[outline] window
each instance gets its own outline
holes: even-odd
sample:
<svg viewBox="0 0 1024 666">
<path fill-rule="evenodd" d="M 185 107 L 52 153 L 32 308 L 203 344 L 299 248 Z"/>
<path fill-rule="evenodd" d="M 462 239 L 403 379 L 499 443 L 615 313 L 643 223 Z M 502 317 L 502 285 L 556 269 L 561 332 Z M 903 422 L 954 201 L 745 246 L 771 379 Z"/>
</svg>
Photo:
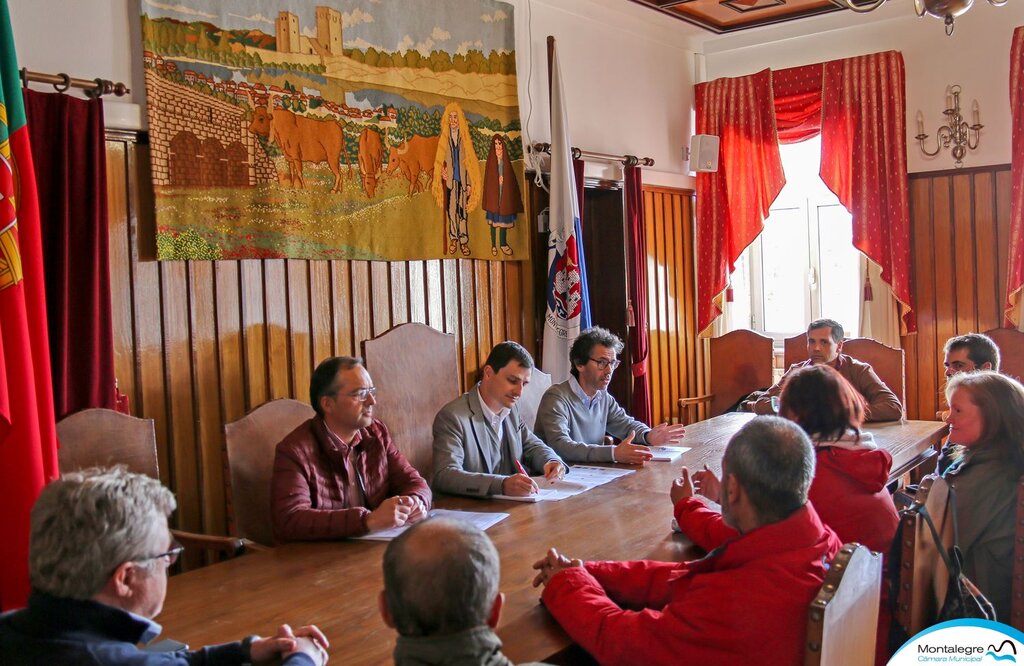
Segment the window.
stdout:
<svg viewBox="0 0 1024 666">
<path fill-rule="evenodd" d="M 779 146 L 787 183 L 772 206 L 763 232 L 741 256 L 731 277 L 733 300 L 726 307 L 726 329 L 753 328 L 779 340 L 805 331 L 808 322 L 821 317 L 839 320 L 851 338 L 859 334 L 861 289 L 860 254 L 852 245 L 852 220 L 850 214 L 818 177 L 820 158 L 820 136 L 805 142 Z"/>
</svg>

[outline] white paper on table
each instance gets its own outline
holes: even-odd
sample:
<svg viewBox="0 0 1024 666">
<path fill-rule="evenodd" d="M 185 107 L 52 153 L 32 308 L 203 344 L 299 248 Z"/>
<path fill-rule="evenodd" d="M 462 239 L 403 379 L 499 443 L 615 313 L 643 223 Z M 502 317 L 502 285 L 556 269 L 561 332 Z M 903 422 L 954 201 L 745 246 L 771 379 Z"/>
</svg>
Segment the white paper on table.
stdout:
<svg viewBox="0 0 1024 666">
<path fill-rule="evenodd" d="M 605 467 L 599 467 L 580 465 L 571 466 L 570 479 L 574 482 L 582 484 L 592 488 L 607 483 L 623 476 L 635 473 L 635 469 L 629 469 Z"/>
<path fill-rule="evenodd" d="M 531 477 L 538 487 L 539 492 L 525 496 L 514 496 L 499 494 L 491 496 L 495 499 L 499 499 L 532 503 L 542 501 L 559 501 L 586 491 L 595 486 L 564 479 L 555 481 L 549 481 L 543 476 Z"/>
<path fill-rule="evenodd" d="M 433 509 L 428 514 L 429 518 L 442 517 L 467 522 L 484 531 L 508 517 L 509 513 L 495 512 L 476 512 L 440 509 Z M 412 525 L 406 525 L 373 532 L 366 535 L 353 538 L 361 540 L 382 541 L 389 541 L 397 537 Z"/>
<path fill-rule="evenodd" d="M 671 462 L 682 456 L 683 453 L 690 450 L 691 447 L 654 446 L 650 446 L 653 461 L 664 461 Z"/>
</svg>

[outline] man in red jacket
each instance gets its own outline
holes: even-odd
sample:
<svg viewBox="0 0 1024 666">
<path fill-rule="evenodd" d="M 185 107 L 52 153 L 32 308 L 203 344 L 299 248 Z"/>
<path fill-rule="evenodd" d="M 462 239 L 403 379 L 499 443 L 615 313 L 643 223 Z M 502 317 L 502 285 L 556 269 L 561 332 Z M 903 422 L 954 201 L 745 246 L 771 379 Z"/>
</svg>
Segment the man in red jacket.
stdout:
<svg viewBox="0 0 1024 666">
<path fill-rule="evenodd" d="M 425 518 L 431 502 L 431 492 L 426 482 L 397 449 L 385 425 L 373 417 L 376 389 L 360 358 L 333 357 L 323 361 L 315 370 L 310 381 L 310 399 L 316 415 L 298 427 L 277 445 L 272 479 L 271 506 L 274 535 L 278 541 L 337 539 L 404 525 Z"/>
<path fill-rule="evenodd" d="M 820 588 L 829 562 L 842 546 L 835 534 L 821 522 L 806 497 L 814 472 L 814 452 L 806 433 L 787 420 L 764 416 L 747 423 L 730 441 L 723 460 L 722 510 L 725 520 L 741 534 L 701 560 L 681 564 L 649 561 L 615 562 L 585 562 L 566 558 L 553 549 L 533 566 L 540 570 L 533 584 L 545 586 L 541 600 L 570 635 L 601 664 L 802 664 L 808 605 Z"/>
</svg>

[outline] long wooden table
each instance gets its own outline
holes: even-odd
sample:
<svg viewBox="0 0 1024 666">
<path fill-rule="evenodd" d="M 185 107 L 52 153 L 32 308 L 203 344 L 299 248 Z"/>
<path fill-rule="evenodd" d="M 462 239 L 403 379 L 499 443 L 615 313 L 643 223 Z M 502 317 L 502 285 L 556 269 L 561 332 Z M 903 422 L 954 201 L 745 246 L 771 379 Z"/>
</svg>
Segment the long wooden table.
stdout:
<svg viewBox="0 0 1024 666">
<path fill-rule="evenodd" d="M 563 501 L 532 504 L 447 497 L 437 498 L 436 507 L 509 513 L 510 517 L 488 530 L 501 556 L 501 590 L 508 595 L 498 633 L 504 643 L 504 652 L 515 662 L 542 660 L 571 646 L 569 638 L 538 603 L 539 593 L 532 586 L 532 563 L 553 546 L 571 556 L 594 560 L 654 559 L 680 562 L 698 555 L 686 538 L 669 530 L 672 509 L 667 492 L 682 463 L 695 470 L 706 464 L 718 473 L 728 439 L 754 415 L 737 413 L 720 416 L 687 427 L 684 444 L 692 448 L 676 463 L 650 463 L 627 476 Z M 239 639 L 249 633 L 271 634 L 280 623 L 320 625 L 332 644 L 330 652 L 336 664 L 378 664 L 390 662 L 395 635 L 379 618 L 377 599 L 382 586 L 381 560 L 386 544 L 361 541 L 291 544 L 171 577 L 163 613 L 157 618 L 164 628 L 164 636 L 197 646 Z M 893 470 L 899 469 L 933 446 L 945 432 L 945 425 L 936 421 L 870 424 L 877 441 L 894 456 Z"/>
</svg>

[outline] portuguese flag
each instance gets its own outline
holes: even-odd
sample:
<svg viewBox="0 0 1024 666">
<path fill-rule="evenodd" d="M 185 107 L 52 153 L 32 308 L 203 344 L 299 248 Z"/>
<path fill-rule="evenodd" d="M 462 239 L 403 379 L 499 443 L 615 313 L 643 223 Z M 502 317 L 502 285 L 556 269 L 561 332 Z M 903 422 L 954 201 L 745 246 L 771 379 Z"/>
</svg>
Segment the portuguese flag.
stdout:
<svg viewBox="0 0 1024 666">
<path fill-rule="evenodd" d="M 5 610 L 24 606 L 29 589 L 27 564 L 30 509 L 44 484 L 58 475 L 57 450 L 48 345 L 40 225 L 32 158 L 7 0 L 0 0 L 0 606 Z"/>
</svg>

